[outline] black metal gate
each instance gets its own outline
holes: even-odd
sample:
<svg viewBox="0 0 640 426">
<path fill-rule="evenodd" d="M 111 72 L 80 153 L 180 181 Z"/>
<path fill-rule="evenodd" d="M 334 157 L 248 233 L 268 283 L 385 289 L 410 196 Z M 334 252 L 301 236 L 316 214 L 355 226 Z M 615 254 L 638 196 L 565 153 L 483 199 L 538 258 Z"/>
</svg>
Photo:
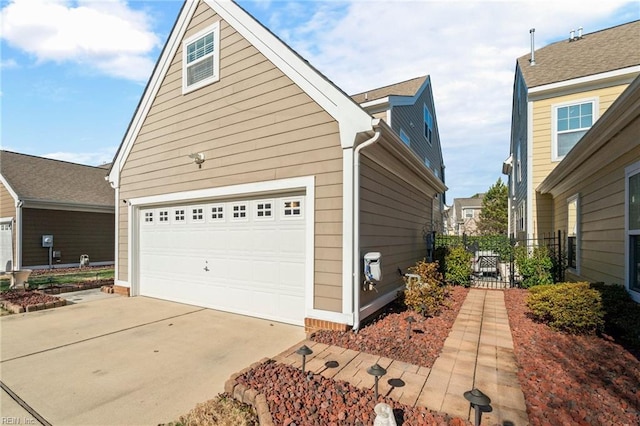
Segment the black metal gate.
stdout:
<svg viewBox="0 0 640 426">
<path fill-rule="evenodd" d="M 450 272 L 451 268 L 447 266 L 447 261 L 454 248 L 462 248 L 469 253 L 468 278 L 463 277 L 464 284 L 476 288 L 503 289 L 528 285 L 527 277 L 521 275 L 516 263 L 516 253 L 519 249 L 530 258 L 536 249 L 544 247 L 551 262 L 550 279 L 554 282 L 564 281 L 564 271 L 566 267 L 567 259 L 562 247 L 563 235 L 559 230 L 556 234 L 547 234 L 536 239 L 526 240 L 516 240 L 505 235 L 468 235 L 464 234 L 460 236 L 429 233 L 425 235 L 425 241 L 427 248 L 427 260 L 439 262 L 441 271 L 447 281 L 451 281 Z M 461 273 L 457 270 L 457 280 Z"/>
</svg>

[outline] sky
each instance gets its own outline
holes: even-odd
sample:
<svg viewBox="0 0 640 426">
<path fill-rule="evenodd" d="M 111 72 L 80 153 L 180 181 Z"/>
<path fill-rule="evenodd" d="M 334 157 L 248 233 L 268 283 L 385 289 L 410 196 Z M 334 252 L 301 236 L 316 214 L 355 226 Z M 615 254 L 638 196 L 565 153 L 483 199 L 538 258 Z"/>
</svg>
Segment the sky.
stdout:
<svg viewBox="0 0 640 426">
<path fill-rule="evenodd" d="M 570 30 L 583 26 L 584 34 L 640 19 L 640 2 L 615 0 L 513 0 L 509 1 L 409 0 L 293 1 L 279 0 L 237 0 L 239 4 L 347 93 L 353 94 L 428 74 L 431 78 L 438 126 L 446 168 L 447 202 L 485 191 L 501 177 L 501 164 L 509 155 L 512 92 L 516 58 L 530 52 L 530 28 L 535 28 L 535 48 L 568 38 Z M 182 0 L 0 0 L 0 147 L 6 150 L 96 166 L 112 161 L 182 5 Z"/>
</svg>

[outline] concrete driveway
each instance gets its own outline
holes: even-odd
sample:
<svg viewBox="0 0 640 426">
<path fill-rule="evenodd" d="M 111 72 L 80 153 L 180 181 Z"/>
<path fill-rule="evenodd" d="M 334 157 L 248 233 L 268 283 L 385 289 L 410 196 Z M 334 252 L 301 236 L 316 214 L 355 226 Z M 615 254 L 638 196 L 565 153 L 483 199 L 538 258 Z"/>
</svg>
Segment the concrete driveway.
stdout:
<svg viewBox="0 0 640 426">
<path fill-rule="evenodd" d="M 223 386 L 229 375 L 264 357 L 272 357 L 305 338 L 303 328 L 181 304 L 141 297 L 116 297 L 31 313 L 0 317 L 0 379 L 3 385 L 0 412 L 3 419 L 9 418 L 16 424 L 35 424 L 34 416 L 7 395 L 13 393 L 45 421 L 55 425 L 154 425 L 175 420 L 198 403 L 213 398 L 223 390 Z"/>
</svg>

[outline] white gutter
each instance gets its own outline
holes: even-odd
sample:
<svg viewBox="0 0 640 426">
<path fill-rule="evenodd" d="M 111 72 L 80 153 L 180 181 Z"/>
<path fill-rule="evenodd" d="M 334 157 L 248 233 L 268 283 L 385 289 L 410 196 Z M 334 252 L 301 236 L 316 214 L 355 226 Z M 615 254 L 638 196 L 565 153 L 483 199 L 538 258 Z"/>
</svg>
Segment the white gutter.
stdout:
<svg viewBox="0 0 640 426">
<path fill-rule="evenodd" d="M 352 220 L 353 226 L 353 276 L 352 283 L 354 310 L 353 330 L 357 332 L 360 326 L 360 265 L 360 225 L 360 212 L 359 208 L 360 194 L 360 180 L 359 161 L 360 151 L 378 141 L 381 135 L 381 131 L 379 127 L 381 119 L 372 119 L 372 126 L 375 131 L 374 136 L 357 146 L 354 151 L 353 168 L 353 216 Z"/>
<path fill-rule="evenodd" d="M 16 210 L 15 235 L 16 239 L 15 254 L 15 263 L 13 266 L 13 270 L 22 270 L 22 240 L 23 236 L 22 221 L 23 212 L 22 214 L 23 201 L 19 199 L 16 203 Z"/>
</svg>

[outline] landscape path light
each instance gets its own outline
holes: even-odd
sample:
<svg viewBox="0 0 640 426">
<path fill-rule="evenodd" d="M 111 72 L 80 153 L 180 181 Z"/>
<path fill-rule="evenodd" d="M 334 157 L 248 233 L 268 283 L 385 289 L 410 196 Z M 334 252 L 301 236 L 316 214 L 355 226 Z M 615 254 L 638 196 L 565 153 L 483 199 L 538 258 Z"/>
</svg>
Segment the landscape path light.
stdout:
<svg viewBox="0 0 640 426">
<path fill-rule="evenodd" d="M 305 373 L 306 356 L 312 354 L 313 352 L 310 348 L 305 345 L 301 346 L 296 352 L 297 354 L 302 356 L 302 372 Z"/>
<path fill-rule="evenodd" d="M 405 319 L 405 320 L 407 323 L 407 339 L 408 341 L 411 337 L 412 328 L 412 324 L 416 321 L 413 316 L 410 316 Z"/>
<path fill-rule="evenodd" d="M 483 407 L 487 407 L 491 404 L 491 399 L 477 388 L 473 388 L 472 390 L 464 392 L 464 396 L 471 404 L 471 405 L 475 410 L 475 426 L 479 426 L 481 418 L 481 411 Z"/>
<path fill-rule="evenodd" d="M 387 372 L 387 371 L 377 363 L 367 369 L 367 373 L 374 376 L 375 378 L 374 392 L 375 396 L 375 400 L 377 401 L 378 397 L 378 382 L 380 377 L 384 376 Z"/>
</svg>

